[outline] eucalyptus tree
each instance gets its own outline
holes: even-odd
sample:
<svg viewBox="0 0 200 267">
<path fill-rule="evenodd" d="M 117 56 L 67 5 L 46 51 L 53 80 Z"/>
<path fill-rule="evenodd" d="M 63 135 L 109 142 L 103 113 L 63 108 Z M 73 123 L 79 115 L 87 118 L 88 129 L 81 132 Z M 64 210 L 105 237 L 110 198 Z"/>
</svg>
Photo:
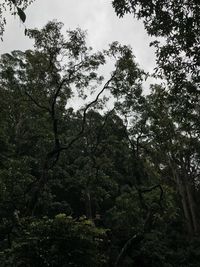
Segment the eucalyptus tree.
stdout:
<svg viewBox="0 0 200 267">
<path fill-rule="evenodd" d="M 22 205 L 22 212 L 34 212 L 36 206 L 40 195 L 46 187 L 53 174 L 53 170 L 60 157 L 81 139 L 87 138 L 90 144 L 93 148 L 89 153 L 91 160 L 94 160 L 93 150 L 97 151 L 99 139 L 99 126 L 96 134 L 94 126 L 89 126 L 87 116 L 88 111 L 98 103 L 104 104 L 100 98 L 106 90 L 112 92 L 118 87 L 120 87 L 120 79 L 130 79 L 126 85 L 136 79 L 138 74 L 136 66 L 132 61 L 133 57 L 129 59 L 129 54 L 132 55 L 131 49 L 126 46 L 121 46 L 114 42 L 107 51 L 93 53 L 91 48 L 86 45 L 85 33 L 79 29 L 72 31 L 67 31 L 67 38 L 61 33 L 62 23 L 50 22 L 41 30 L 36 29 L 27 31 L 28 35 L 35 40 L 34 50 L 28 50 L 24 52 L 18 51 L 14 51 L 10 54 L 1 55 L 1 89 L 4 103 L 2 111 L 2 123 L 6 122 L 5 135 L 10 137 L 9 142 L 11 146 L 10 157 L 14 157 L 23 165 L 21 158 L 24 157 L 26 167 L 32 171 L 24 170 L 26 174 L 20 176 L 23 177 L 29 173 L 29 179 L 22 179 L 25 184 L 19 188 L 25 187 L 24 194 L 19 193 Z M 76 92 L 81 98 L 85 98 L 89 93 L 96 93 L 94 100 L 88 103 L 76 115 L 72 110 L 67 108 L 67 104 Z M 116 61 L 115 68 L 111 74 L 107 82 L 103 82 L 103 77 L 97 73 L 100 66 L 105 64 L 106 57 L 110 57 Z M 112 116 L 113 120 L 113 127 L 115 127 L 115 120 L 121 123 L 119 118 Z M 131 75 L 136 69 L 135 78 L 131 79 Z M 16 195 L 11 201 L 16 203 Z M 130 70 L 128 75 L 124 74 L 129 68 Z M 3 118 L 3 111 L 8 117 Z M 28 203 L 26 208 L 22 203 Z M 94 134 L 96 141 L 92 139 Z M 24 195 L 25 201 L 21 199 Z M 91 116 L 91 122 L 94 120 Z M 15 168 L 12 167 L 13 173 Z"/>
<path fill-rule="evenodd" d="M 83 96 L 86 88 L 94 91 L 96 87 L 101 83 L 102 79 L 96 72 L 99 66 L 105 63 L 105 58 L 102 52 L 92 53 L 90 48 L 86 47 L 85 37 L 85 33 L 78 29 L 77 30 L 68 32 L 68 41 L 61 33 L 62 23 L 50 22 L 43 30 L 31 30 L 28 32 L 29 36 L 35 39 L 35 50 L 30 50 L 23 52 L 17 51 L 2 56 L 1 65 L 1 88 L 7 92 L 10 91 L 15 100 L 11 96 L 11 106 L 15 102 L 23 107 L 10 106 L 15 110 L 11 110 L 14 121 L 12 124 L 15 132 L 24 132 L 23 126 L 25 119 L 29 123 L 27 131 L 29 136 L 30 134 L 40 135 L 42 126 L 42 134 L 47 135 L 43 144 L 39 143 L 35 143 L 32 153 L 37 150 L 38 170 L 40 174 L 36 179 L 36 184 L 34 188 L 33 198 L 29 208 L 32 209 L 35 204 L 37 192 L 47 183 L 47 171 L 55 164 L 59 157 L 61 151 L 66 150 L 81 136 L 84 130 L 84 123 L 87 111 L 92 105 L 96 103 L 101 93 L 103 93 L 109 83 L 105 83 L 95 100 L 87 105 L 83 112 L 83 122 L 80 128 L 76 134 L 67 140 L 67 143 L 63 143 L 60 133 L 59 124 L 66 112 L 66 105 L 73 93 L 74 88 L 78 89 L 78 94 Z M 29 140 L 33 140 L 30 135 L 26 141 L 30 144 Z M 30 114 L 28 118 L 27 112 Z"/>
<path fill-rule="evenodd" d="M 199 72 L 199 40 L 200 36 L 199 32 L 200 16 L 200 6 L 199 1 L 194 0 L 190 1 L 186 1 L 182 0 L 178 1 L 173 0 L 163 1 L 155 0 L 157 1 L 149 1 L 121 0 L 123 1 L 115 0 L 112 3 L 118 16 L 123 16 L 127 13 L 131 13 L 138 19 L 143 20 L 145 28 L 148 34 L 158 38 L 154 44 L 156 45 L 157 49 L 158 66 L 161 67 L 165 75 L 175 81 L 179 79 L 179 83 L 189 77 L 194 79 L 195 82 Z M 164 42 L 159 40 L 159 37 L 164 38 Z"/>
<path fill-rule="evenodd" d="M 188 230 L 192 235 L 199 232 L 198 198 L 199 156 L 199 124 L 198 120 L 199 116 L 199 54 L 199 45 L 200 5 L 198 1 L 144 1 L 125 0 L 123 1 L 114 0 L 113 5 L 118 16 L 123 16 L 127 13 L 131 13 L 138 19 L 143 20 L 145 28 L 148 34 L 156 38 L 155 42 L 150 43 L 156 47 L 157 67 L 156 72 L 161 78 L 166 80 L 166 85 L 165 89 L 158 86 L 152 87 L 153 91 L 146 99 L 142 111 L 135 121 L 138 119 L 138 124 L 135 124 L 135 131 L 139 128 L 143 130 L 140 136 L 141 145 L 140 152 L 145 150 L 149 153 L 156 152 L 157 155 L 155 160 L 161 163 L 160 168 L 164 171 L 167 167 L 171 174 L 168 173 L 168 178 L 174 177 L 173 179 L 178 189 L 181 199 Z"/>
</svg>

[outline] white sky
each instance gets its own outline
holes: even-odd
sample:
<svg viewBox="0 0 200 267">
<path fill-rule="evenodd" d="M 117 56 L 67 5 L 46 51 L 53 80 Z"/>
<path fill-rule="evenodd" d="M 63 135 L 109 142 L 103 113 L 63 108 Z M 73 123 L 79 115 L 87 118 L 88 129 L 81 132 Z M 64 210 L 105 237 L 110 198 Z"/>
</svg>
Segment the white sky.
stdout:
<svg viewBox="0 0 200 267">
<path fill-rule="evenodd" d="M 25 22 L 27 28 L 41 28 L 50 20 L 55 19 L 64 23 L 66 29 L 75 29 L 77 26 L 88 32 L 88 44 L 98 50 L 106 48 L 108 44 L 114 41 L 118 41 L 122 44 L 129 44 L 132 46 L 135 57 L 136 55 L 136 60 L 145 71 L 151 72 L 155 66 L 155 60 L 154 49 L 149 47 L 150 37 L 148 37 L 144 29 L 142 22 L 139 22 L 133 19 L 132 15 L 127 15 L 123 18 L 118 18 L 115 13 L 110 0 L 36 0 L 25 12 L 27 16 L 26 23 Z M 20 22 L 18 17 L 15 18 L 9 14 L 7 16 L 7 24 L 4 36 L 4 41 L 0 43 L 0 54 L 14 50 L 23 50 L 32 48 L 32 42 L 24 34 L 24 27 Z"/>
</svg>

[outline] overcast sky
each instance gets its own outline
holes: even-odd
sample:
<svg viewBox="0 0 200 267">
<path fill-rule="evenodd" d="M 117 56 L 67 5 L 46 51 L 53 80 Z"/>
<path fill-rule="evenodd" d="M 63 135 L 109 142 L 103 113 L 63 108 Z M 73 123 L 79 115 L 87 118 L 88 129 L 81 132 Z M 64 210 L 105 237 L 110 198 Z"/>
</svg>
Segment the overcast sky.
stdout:
<svg viewBox="0 0 200 267">
<path fill-rule="evenodd" d="M 144 29 L 142 22 L 138 22 L 137 20 L 133 19 L 132 15 L 127 15 L 123 18 L 118 18 L 115 13 L 110 0 L 36 0 L 26 11 L 27 18 L 25 23 L 27 28 L 41 28 L 49 21 L 55 19 L 64 23 L 66 29 L 74 29 L 78 27 L 88 31 L 88 44 L 97 49 L 106 48 L 108 44 L 114 41 L 118 41 L 122 44 L 130 44 L 136 57 L 136 60 L 144 70 L 151 72 L 155 65 L 154 49 L 149 47 L 150 37 L 148 37 Z M 4 36 L 4 41 L 0 43 L 0 52 L 3 53 L 18 49 L 23 51 L 32 47 L 32 42 L 24 34 L 24 27 L 20 22 L 18 17 L 15 18 L 9 14 L 7 16 L 7 24 Z"/>
</svg>

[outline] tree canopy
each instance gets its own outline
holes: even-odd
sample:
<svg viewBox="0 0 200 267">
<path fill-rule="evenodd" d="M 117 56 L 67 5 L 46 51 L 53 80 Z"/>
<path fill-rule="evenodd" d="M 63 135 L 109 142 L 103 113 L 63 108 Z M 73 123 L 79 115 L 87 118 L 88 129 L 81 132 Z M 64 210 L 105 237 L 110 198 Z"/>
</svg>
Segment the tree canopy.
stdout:
<svg viewBox="0 0 200 267">
<path fill-rule="evenodd" d="M 43 266 L 106 267 L 159 266 L 170 267 L 198 267 L 200 259 L 200 218 L 198 208 L 200 201 L 200 130 L 198 38 L 199 6 L 198 1 L 122 1 L 114 0 L 113 5 L 118 15 L 122 16 L 129 12 L 143 20 L 148 33 L 158 38 L 165 38 L 163 43 L 157 38 L 153 44 L 157 47 L 157 74 L 167 82 L 160 84 L 151 84 L 148 93 L 144 93 L 144 83 L 149 76 L 137 63 L 131 47 L 114 42 L 102 51 L 95 51 L 87 45 L 87 34 L 79 28 L 63 33 L 63 24 L 56 21 L 50 21 L 41 29 L 30 29 L 26 31 L 27 37 L 34 39 L 34 46 L 31 50 L 21 51 L 17 50 L 1 55 L 0 62 L 0 252 L 1 267 L 37 267 Z M 112 59 L 113 69 L 103 77 L 102 70 Z M 31 2 L 16 1 L 4 2 L 8 4 L 16 4 L 20 9 Z M 75 109 L 73 101 L 80 103 L 79 108 Z"/>
</svg>

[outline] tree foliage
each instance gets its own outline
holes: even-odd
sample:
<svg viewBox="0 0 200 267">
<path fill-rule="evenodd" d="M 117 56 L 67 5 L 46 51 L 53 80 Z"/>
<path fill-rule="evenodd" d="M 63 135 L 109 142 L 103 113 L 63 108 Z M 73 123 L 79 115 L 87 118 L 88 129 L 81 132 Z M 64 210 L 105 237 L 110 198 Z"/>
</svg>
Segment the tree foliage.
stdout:
<svg viewBox="0 0 200 267">
<path fill-rule="evenodd" d="M 139 1 L 129 0 L 114 0 L 112 3 L 118 16 L 123 16 L 127 13 L 131 13 L 139 19 L 143 20 L 145 28 L 148 34 L 158 38 L 151 44 L 156 46 L 157 50 L 157 55 L 158 71 L 164 75 L 168 82 L 172 82 L 177 91 L 179 92 L 186 89 L 190 93 L 192 89 L 194 90 L 199 87 L 199 57 L 200 59 L 199 50 L 199 42 L 200 8 L 199 1 L 186 1 L 182 0 L 178 1 L 174 0 Z M 162 37 L 162 41 L 158 39 Z"/>
<path fill-rule="evenodd" d="M 79 28 L 62 34 L 62 24 L 52 20 L 42 30 L 32 29 L 27 31 L 27 35 L 34 40 L 34 49 L 25 51 L 14 51 L 2 55 L 0 61 L 0 197 L 0 258 L 2 266 L 126 266 L 184 266 L 199 266 L 199 215 L 198 210 L 199 200 L 199 157 L 200 153 L 199 132 L 199 98 L 193 78 L 182 81 L 181 91 L 176 91 L 178 83 L 169 79 L 168 89 L 160 85 L 151 85 L 149 94 L 143 93 L 143 83 L 148 76 L 136 63 L 131 47 L 123 46 L 116 42 L 110 44 L 107 50 L 96 52 L 87 46 L 86 33 Z M 106 81 L 99 72 L 110 59 L 114 62 L 114 67 Z M 82 103 L 80 108 L 76 110 L 69 104 L 74 101 Z M 109 97 L 114 105 L 109 111 L 104 107 L 110 104 Z M 142 12 L 137 7 L 134 12 Z"/>
<path fill-rule="evenodd" d="M 2 1 L 0 4 L 0 37 L 2 41 L 3 39 L 3 34 L 5 29 L 6 21 L 6 11 L 8 11 L 13 15 L 17 15 L 23 23 L 26 21 L 26 15 L 24 11 L 34 0 L 2 0 Z"/>
</svg>

